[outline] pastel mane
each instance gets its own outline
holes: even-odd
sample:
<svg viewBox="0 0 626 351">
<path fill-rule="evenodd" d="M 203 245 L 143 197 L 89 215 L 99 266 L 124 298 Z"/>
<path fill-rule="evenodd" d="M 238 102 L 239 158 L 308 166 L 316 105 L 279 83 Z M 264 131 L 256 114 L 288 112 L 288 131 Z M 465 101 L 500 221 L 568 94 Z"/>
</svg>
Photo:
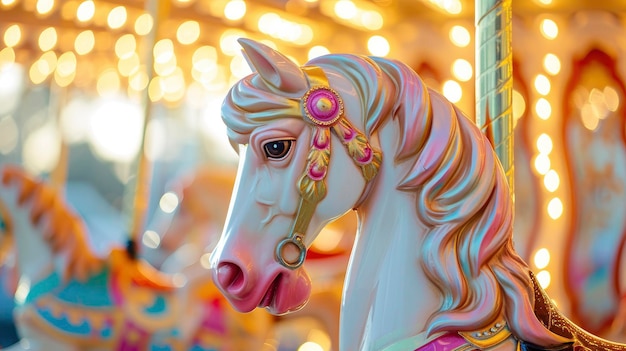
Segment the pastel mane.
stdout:
<svg viewBox="0 0 626 351">
<path fill-rule="evenodd" d="M 361 116 L 346 116 L 350 121 L 361 117 L 368 139 L 375 135 L 383 123 L 392 120 L 400 130 L 394 162 L 412 161 L 412 168 L 397 185 L 397 189 L 415 194 L 415 211 L 420 220 L 429 227 L 422 246 L 414 248 L 421 251 L 419 265 L 443 296 L 439 310 L 428 318 L 428 334 L 440 332 L 474 331 L 491 325 L 504 318 L 512 333 L 518 338 L 537 345 L 553 345 L 565 343 L 567 339 L 553 333 L 545 327 L 535 314 L 534 284 L 528 266 L 514 251 L 512 240 L 513 211 L 507 182 L 487 139 L 466 116 L 437 92 L 428 89 L 413 70 L 400 62 L 379 58 L 351 55 L 328 55 L 310 61 L 308 65 L 320 67 L 328 74 L 340 75 L 351 83 L 365 113 Z M 224 102 L 222 112 L 232 144 L 245 144 L 254 129 L 278 118 L 302 118 L 298 100 L 306 91 L 285 93 L 268 84 L 256 73 L 239 81 L 230 91 Z"/>
</svg>

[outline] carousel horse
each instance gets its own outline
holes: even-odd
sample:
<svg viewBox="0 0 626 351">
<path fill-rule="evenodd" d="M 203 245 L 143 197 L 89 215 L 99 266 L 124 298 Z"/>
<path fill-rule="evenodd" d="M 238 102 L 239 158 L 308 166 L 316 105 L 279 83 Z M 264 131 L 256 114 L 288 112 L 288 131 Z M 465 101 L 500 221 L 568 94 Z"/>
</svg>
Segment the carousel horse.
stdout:
<svg viewBox="0 0 626 351">
<path fill-rule="evenodd" d="M 231 143 L 238 146 L 240 162 L 228 217 L 221 237 L 210 259 L 214 282 L 238 311 L 253 311 L 257 306 L 279 316 L 304 307 L 312 287 L 303 266 L 307 249 L 323 227 L 347 211 L 356 210 L 359 226 L 345 278 L 340 321 L 340 350 L 626 350 L 626 346 L 599 339 L 576 326 L 558 311 L 536 280 L 526 263 L 515 253 L 512 242 L 513 206 L 506 179 L 491 145 L 475 124 L 440 94 L 427 88 L 413 70 L 398 61 L 355 55 L 327 55 L 313 59 L 301 68 L 273 49 L 252 40 L 240 39 L 244 54 L 254 73 L 235 84 L 223 102 L 222 115 Z"/>
<path fill-rule="evenodd" d="M 118 350 L 122 351 L 157 350 L 229 350 L 260 349 L 266 338 L 269 317 L 256 314 L 243 317 L 230 308 L 211 281 L 209 274 L 184 277 L 164 274 L 140 259 L 133 259 L 125 249 L 113 249 L 107 258 L 97 257 L 91 250 L 85 225 L 55 189 L 41 181 L 32 178 L 19 168 L 7 165 L 0 173 L 0 210 L 1 234 L 11 236 L 15 243 L 20 279 L 15 293 L 16 307 L 14 314 L 21 340 L 10 349 L 47 350 Z"/>
</svg>

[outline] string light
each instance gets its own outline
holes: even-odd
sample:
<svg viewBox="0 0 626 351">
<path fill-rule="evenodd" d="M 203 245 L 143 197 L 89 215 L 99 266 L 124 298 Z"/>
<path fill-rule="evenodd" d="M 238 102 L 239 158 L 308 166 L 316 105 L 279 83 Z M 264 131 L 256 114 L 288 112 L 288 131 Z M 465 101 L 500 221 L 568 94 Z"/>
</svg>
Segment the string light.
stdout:
<svg viewBox="0 0 626 351">
<path fill-rule="evenodd" d="M 390 51 L 390 47 L 389 43 L 385 37 L 379 35 L 375 35 L 370 37 L 367 43 L 367 47 L 370 53 L 375 56 L 383 57 L 388 55 Z"/>
</svg>

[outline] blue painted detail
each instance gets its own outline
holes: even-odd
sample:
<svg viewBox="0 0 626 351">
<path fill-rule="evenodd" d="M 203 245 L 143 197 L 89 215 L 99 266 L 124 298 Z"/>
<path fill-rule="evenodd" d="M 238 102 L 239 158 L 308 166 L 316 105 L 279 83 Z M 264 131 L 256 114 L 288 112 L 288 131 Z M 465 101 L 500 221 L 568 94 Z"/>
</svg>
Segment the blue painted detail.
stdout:
<svg viewBox="0 0 626 351">
<path fill-rule="evenodd" d="M 100 336 L 104 339 L 108 339 L 112 337 L 113 331 L 111 326 L 107 324 L 100 332 Z"/>
<path fill-rule="evenodd" d="M 203 348 L 196 344 L 195 343 L 189 351 L 217 351 L 219 350 L 215 348 L 211 348 L 207 349 Z"/>
<path fill-rule="evenodd" d="M 70 323 L 65 315 L 58 318 L 52 315 L 49 311 L 44 309 L 45 310 L 39 310 L 39 315 L 52 325 L 64 332 L 76 335 L 77 334 L 81 336 L 89 336 L 91 333 L 91 326 L 84 320 L 80 323 L 76 325 Z"/>
<path fill-rule="evenodd" d="M 167 345 L 160 346 L 156 345 L 151 345 L 150 347 L 150 351 L 173 351 L 173 349 L 171 346 Z"/>
<path fill-rule="evenodd" d="M 110 307 L 114 305 L 109 294 L 108 288 L 108 284 L 110 273 L 109 269 L 105 268 L 99 273 L 91 277 L 86 282 L 80 282 L 76 280 L 71 280 L 57 295 L 58 299 L 67 303 L 83 305 L 89 307 Z"/>
<path fill-rule="evenodd" d="M 166 299 L 161 295 L 157 295 L 155 298 L 154 304 L 150 307 L 146 308 L 145 311 L 150 314 L 160 314 L 166 312 L 167 312 L 167 306 Z"/>
<path fill-rule="evenodd" d="M 59 275 L 55 272 L 54 272 L 48 276 L 35 284 L 31 288 L 25 300 L 24 299 L 24 304 L 29 304 L 38 299 L 38 298 L 55 290 L 59 287 L 61 281 Z"/>
</svg>

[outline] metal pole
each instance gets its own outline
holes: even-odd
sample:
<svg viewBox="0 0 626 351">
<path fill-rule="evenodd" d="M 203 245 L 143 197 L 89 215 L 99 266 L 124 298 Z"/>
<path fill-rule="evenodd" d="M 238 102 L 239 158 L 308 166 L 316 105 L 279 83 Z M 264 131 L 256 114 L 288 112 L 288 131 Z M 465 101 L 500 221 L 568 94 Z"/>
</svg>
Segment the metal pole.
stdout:
<svg viewBox="0 0 626 351">
<path fill-rule="evenodd" d="M 137 243 L 139 242 L 145 223 L 149 200 L 149 192 L 152 175 L 151 165 L 148 159 L 145 155 L 145 143 L 147 126 L 151 118 L 153 105 L 149 96 L 149 85 L 143 90 L 144 122 L 140 149 L 136 160 L 137 168 L 136 166 L 137 173 L 134 182 L 130 182 L 128 189 L 135 189 L 129 194 L 125 213 L 131 213 L 129 229 L 129 239 L 127 245 L 127 249 L 129 256 L 133 258 L 137 256 Z M 150 14 L 154 20 L 153 25 L 151 30 L 145 39 L 144 52 L 144 62 L 146 67 L 148 83 L 153 79 L 153 67 L 154 59 L 152 50 L 158 37 L 159 25 L 166 15 L 169 1 L 153 0 L 147 0 L 145 6 L 146 12 Z"/>
<path fill-rule="evenodd" d="M 511 46 L 512 32 L 512 15 L 511 0 L 477 0 L 475 4 L 476 46 L 476 123 L 490 140 L 503 167 L 510 186 L 510 194 L 514 195 L 514 182 L 512 94 L 512 50 Z"/>
</svg>

